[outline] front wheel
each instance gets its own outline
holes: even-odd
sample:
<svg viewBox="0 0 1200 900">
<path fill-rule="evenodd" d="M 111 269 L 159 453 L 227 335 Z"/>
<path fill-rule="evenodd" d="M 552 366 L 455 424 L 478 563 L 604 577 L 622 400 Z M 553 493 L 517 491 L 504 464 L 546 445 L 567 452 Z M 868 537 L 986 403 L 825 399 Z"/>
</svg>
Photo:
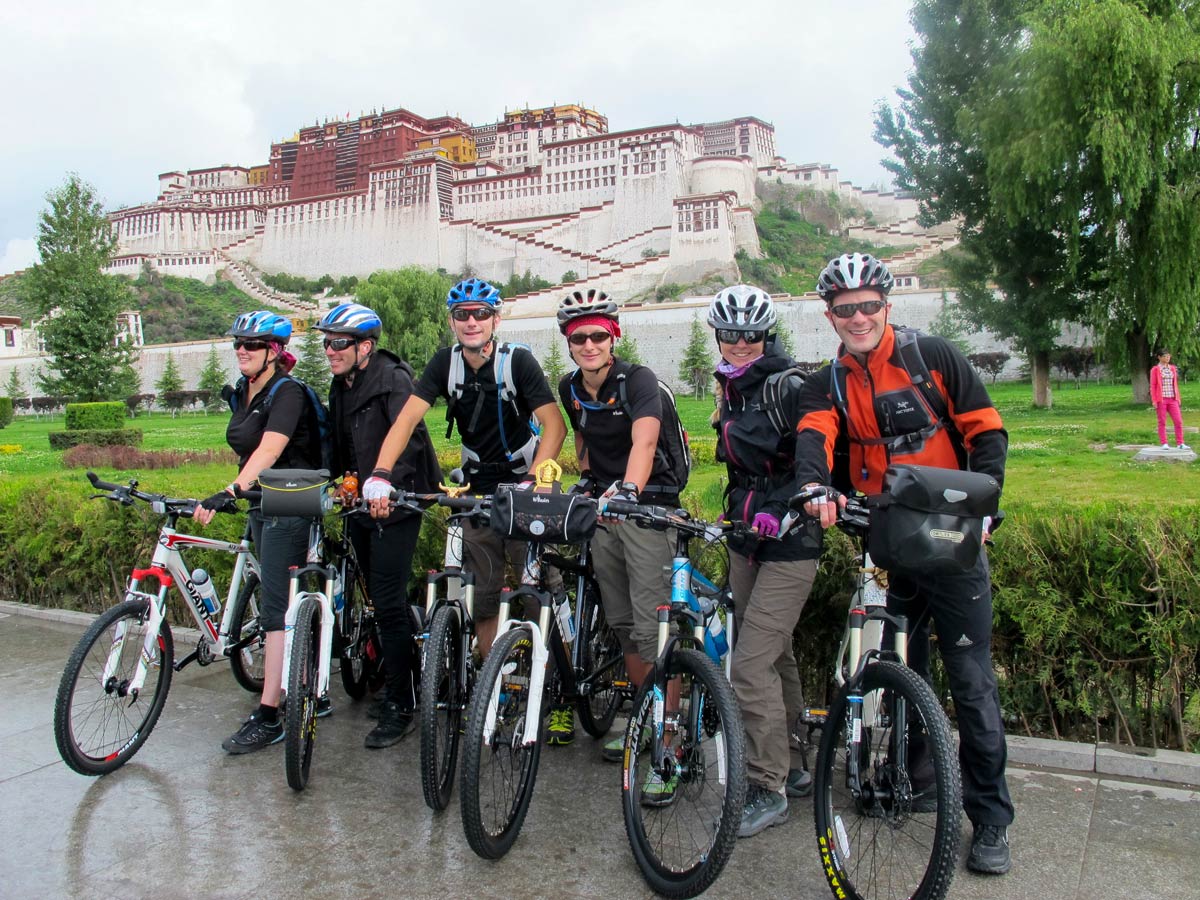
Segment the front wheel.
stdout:
<svg viewBox="0 0 1200 900">
<path fill-rule="evenodd" d="M 57 694 L 54 713 L 54 734 L 61 757 L 72 770 L 85 775 L 104 775 L 117 769 L 132 757 L 148 737 L 163 710 L 173 674 L 173 638 L 165 619 L 160 626 L 156 640 L 151 641 L 146 676 L 140 691 L 134 693 L 131 688 L 145 644 L 150 607 L 147 600 L 128 600 L 106 611 L 95 620 L 78 642 L 64 669 Z"/>
<path fill-rule="evenodd" d="M 534 649 L 529 630 L 518 626 L 504 633 L 493 645 L 480 672 L 468 714 L 460 789 L 462 817 L 468 842 L 477 855 L 487 859 L 499 859 L 508 852 L 519 833 L 531 799 L 541 749 L 540 732 L 530 744 L 524 741 L 527 716 L 534 715 L 540 723 L 541 698 L 529 695 L 534 663 Z M 492 718 L 491 733 L 484 736 L 489 714 Z"/>
<path fill-rule="evenodd" d="M 744 730 L 732 687 L 712 661 L 701 651 L 676 648 L 667 659 L 665 677 L 645 682 L 636 698 L 626 732 L 622 787 L 623 812 L 627 834 L 636 861 L 650 887 L 661 895 L 676 898 L 694 897 L 704 891 L 719 877 L 735 846 L 747 787 Z M 648 752 L 644 741 L 655 732 L 654 707 L 667 696 L 668 681 L 678 679 L 680 690 L 678 716 L 667 708 L 661 758 L 652 760 L 653 740 Z"/>
<path fill-rule="evenodd" d="M 293 634 L 286 702 L 285 725 L 285 765 L 288 785 L 299 792 L 305 788 L 308 781 L 315 739 L 321 628 L 321 611 L 316 597 L 309 597 L 302 602 L 297 612 L 295 628 Z"/>
<path fill-rule="evenodd" d="M 814 814 L 822 868 L 836 897 L 874 899 L 886 884 L 889 896 L 930 900 L 944 898 L 954 875 L 960 842 L 961 786 L 948 720 L 928 685 L 912 669 L 890 662 L 875 662 L 865 668 L 860 687 L 863 701 L 851 696 L 848 684 L 839 693 L 824 727 L 815 775 Z M 862 710 L 873 710 L 868 721 Z"/>
<path fill-rule="evenodd" d="M 229 641 L 235 645 L 244 640 L 249 641 L 244 646 L 230 654 L 230 666 L 236 681 L 246 690 L 254 694 L 262 694 L 264 680 L 265 634 L 260 625 L 260 580 L 256 574 L 248 574 L 236 599 L 231 614 Z"/>
<path fill-rule="evenodd" d="M 420 699 L 420 754 L 421 778 L 425 801 L 430 808 L 439 811 L 444 810 L 448 804 L 453 785 L 461 727 L 466 699 L 466 688 L 461 679 L 463 650 L 458 610 L 450 605 L 442 605 L 435 613 L 425 646 Z"/>
</svg>

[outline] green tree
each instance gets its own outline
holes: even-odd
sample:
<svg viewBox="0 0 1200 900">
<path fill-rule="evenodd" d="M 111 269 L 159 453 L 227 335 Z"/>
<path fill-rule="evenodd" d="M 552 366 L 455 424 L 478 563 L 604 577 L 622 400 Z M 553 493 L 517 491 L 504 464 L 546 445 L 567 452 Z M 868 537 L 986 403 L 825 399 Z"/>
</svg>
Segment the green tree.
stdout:
<svg viewBox="0 0 1200 900">
<path fill-rule="evenodd" d="M 227 381 L 228 374 L 222 363 L 215 344 L 210 347 L 210 352 L 198 379 L 198 390 L 208 392 L 208 398 L 205 402 L 206 408 L 211 411 L 219 409 L 223 403 L 221 392 Z"/>
<path fill-rule="evenodd" d="M 965 337 L 965 325 L 961 311 L 954 305 L 950 303 L 947 294 L 943 290 L 939 311 L 930 324 L 929 333 L 943 338 L 956 346 L 964 356 L 971 352 L 970 344 Z"/>
<path fill-rule="evenodd" d="M 41 261 L 28 272 L 27 295 L 42 318 L 38 325 L 49 359 L 40 386 L 49 395 L 67 396 L 82 401 L 122 399 L 129 394 L 133 349 L 125 340 L 118 340 L 116 316 L 132 305 L 130 290 L 122 278 L 103 274 L 115 247 L 115 235 L 91 186 L 72 173 L 63 186 L 47 195 L 48 208 L 41 213 L 37 243 Z"/>
<path fill-rule="evenodd" d="M 403 357 L 419 374 L 437 349 L 449 345 L 452 336 L 447 321 L 445 299 L 451 283 L 445 276 L 414 266 L 398 270 L 377 272 L 355 286 L 356 301 L 377 311 L 383 322 L 381 345 Z"/>
<path fill-rule="evenodd" d="M 312 387 L 321 398 L 327 397 L 332 378 L 330 367 L 323 348 L 323 333 L 310 327 L 301 338 L 297 363 L 293 371 L 294 375 Z"/>
<path fill-rule="evenodd" d="M 1026 217 L 1012 217 L 998 208 L 993 192 L 989 156 L 979 123 L 991 108 L 1006 100 L 1005 76 L 1020 59 L 1026 37 L 1021 16 L 1041 0 L 915 0 L 912 17 L 916 38 L 912 50 L 913 70 L 895 108 L 883 103 L 876 110 L 876 140 L 897 157 L 883 163 L 894 175 L 897 189 L 912 192 L 920 202 L 920 221 L 926 225 L 958 219 L 960 247 L 949 266 L 959 305 L 973 325 L 1010 340 L 1030 358 L 1035 406 L 1051 406 L 1049 379 L 1050 359 L 1064 321 L 1077 321 L 1083 313 L 1082 297 L 1067 274 L 1066 248 L 1062 232 Z"/>
<path fill-rule="evenodd" d="M 685 383 L 691 386 L 695 399 L 702 399 L 706 394 L 712 382 L 713 363 L 710 347 L 710 335 L 695 314 L 692 319 L 689 341 L 679 368 L 679 378 Z"/>
<path fill-rule="evenodd" d="M 1063 236 L 1069 276 L 1090 288 L 1092 322 L 1104 332 L 1110 352 L 1117 351 L 1129 363 L 1135 401 L 1149 402 L 1150 346 L 1163 341 L 1185 354 L 1200 349 L 1196 326 L 1200 313 L 1200 293 L 1195 264 L 1200 246 L 1200 6 L 1169 0 L 1045 0 L 1027 19 L 1022 54 L 1008 63 L 998 80 L 997 102 L 981 108 L 978 117 L 996 207 L 1010 218 L 1028 220 Z"/>
<path fill-rule="evenodd" d="M 566 372 L 566 364 L 559 340 L 552 340 L 550 348 L 543 362 L 543 368 L 552 391 L 557 392 L 558 383 Z"/>
<path fill-rule="evenodd" d="M 572 283 L 579 280 L 579 274 L 574 270 L 567 270 L 562 275 L 560 279 L 560 283 Z"/>
<path fill-rule="evenodd" d="M 15 366 L 14 366 L 6 383 L 5 390 L 5 396 L 14 402 L 26 396 L 22 384 L 20 376 Z"/>
<path fill-rule="evenodd" d="M 789 325 L 782 317 L 777 320 L 776 330 L 777 340 L 780 347 L 790 358 L 795 359 L 795 338 Z"/>
<path fill-rule="evenodd" d="M 155 384 L 160 404 L 170 410 L 173 416 L 180 410 L 183 404 L 183 399 L 182 395 L 184 384 L 172 351 L 169 350 L 163 372 Z"/>
<path fill-rule="evenodd" d="M 635 339 L 630 335 L 625 335 L 619 341 L 614 349 L 615 354 L 625 361 L 634 364 L 644 364 L 638 347 Z"/>
</svg>

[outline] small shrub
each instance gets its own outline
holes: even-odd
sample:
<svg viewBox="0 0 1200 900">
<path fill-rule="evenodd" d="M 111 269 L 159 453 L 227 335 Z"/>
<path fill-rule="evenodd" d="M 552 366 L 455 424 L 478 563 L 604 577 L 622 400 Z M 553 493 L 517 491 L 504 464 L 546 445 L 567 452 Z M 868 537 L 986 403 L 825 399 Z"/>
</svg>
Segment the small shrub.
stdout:
<svg viewBox="0 0 1200 900">
<path fill-rule="evenodd" d="M 12 422 L 13 416 L 13 402 L 12 398 L 6 397 L 0 397 L 0 428 L 5 427 Z"/>
<path fill-rule="evenodd" d="M 237 456 L 230 450 L 203 450 L 181 451 L 170 450 L 142 451 L 132 446 L 124 445 L 105 446 L 90 444 L 81 444 L 70 449 L 63 456 L 63 466 L 70 468 L 105 468 L 126 471 L 177 468 L 187 465 L 203 465 L 215 463 L 237 464 Z"/>
<path fill-rule="evenodd" d="M 121 429 L 125 416 L 125 405 L 121 402 L 106 402 L 74 403 L 67 404 L 65 422 L 68 431 L 74 431 L 100 429 Z"/>
<path fill-rule="evenodd" d="M 143 432 L 139 429 L 115 428 L 117 429 L 93 429 L 57 432 L 51 432 L 48 439 L 52 450 L 66 450 L 84 444 L 103 446 L 125 445 L 133 447 L 140 446 L 143 440 Z M 122 409 L 124 405 L 118 404 Z"/>
</svg>

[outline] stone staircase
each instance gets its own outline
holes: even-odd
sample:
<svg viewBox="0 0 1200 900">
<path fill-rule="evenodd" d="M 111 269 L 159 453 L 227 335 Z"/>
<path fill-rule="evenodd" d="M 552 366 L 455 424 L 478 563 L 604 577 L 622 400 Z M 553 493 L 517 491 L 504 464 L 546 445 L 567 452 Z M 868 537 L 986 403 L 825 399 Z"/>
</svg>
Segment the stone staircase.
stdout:
<svg viewBox="0 0 1200 900">
<path fill-rule="evenodd" d="M 223 264 L 228 279 L 242 291 L 267 306 L 310 317 L 318 312 L 317 302 L 303 302 L 295 295 L 275 291 L 265 284 L 250 266 L 233 258 L 226 252 L 228 247 L 215 251 Z"/>
</svg>

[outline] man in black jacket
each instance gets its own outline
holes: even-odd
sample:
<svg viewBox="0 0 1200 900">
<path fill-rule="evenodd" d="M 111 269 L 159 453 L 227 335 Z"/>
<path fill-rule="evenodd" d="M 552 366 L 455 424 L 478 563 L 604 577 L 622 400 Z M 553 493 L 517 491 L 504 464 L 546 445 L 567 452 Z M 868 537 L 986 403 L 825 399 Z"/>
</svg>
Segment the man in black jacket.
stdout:
<svg viewBox="0 0 1200 900">
<path fill-rule="evenodd" d="M 376 348 L 382 324 L 375 312 L 358 304 L 344 303 L 332 309 L 316 327 L 325 334 L 324 347 L 334 377 L 329 396 L 334 443 L 334 473 L 370 472 L 389 429 L 413 391 L 412 367 L 389 352 Z M 378 709 L 378 724 L 365 738 L 365 747 L 376 749 L 398 743 L 412 727 L 416 697 L 413 679 L 415 652 L 413 621 L 408 601 L 408 583 L 422 519 L 418 513 L 398 510 L 377 523 L 364 516 L 348 516 L 346 524 L 375 609 L 384 655 L 386 697 Z M 436 489 L 438 470 L 436 456 L 427 431 L 422 423 L 391 471 L 391 483 L 402 489 L 422 492 Z"/>
</svg>

